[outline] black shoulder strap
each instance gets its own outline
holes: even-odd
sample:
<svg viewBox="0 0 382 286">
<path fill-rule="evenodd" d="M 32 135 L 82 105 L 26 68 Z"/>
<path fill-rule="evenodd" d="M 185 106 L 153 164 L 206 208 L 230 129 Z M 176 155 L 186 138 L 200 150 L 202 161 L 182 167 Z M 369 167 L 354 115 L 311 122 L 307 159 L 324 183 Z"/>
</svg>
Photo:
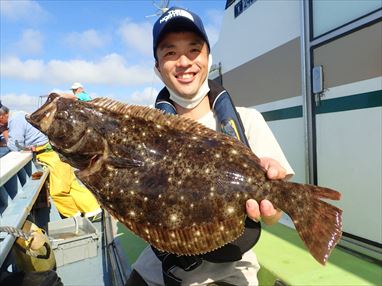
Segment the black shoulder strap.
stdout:
<svg viewBox="0 0 382 286">
<path fill-rule="evenodd" d="M 157 96 L 155 104 L 155 108 L 163 111 L 170 114 L 176 114 L 176 109 L 171 99 L 170 100 L 170 95 L 166 87 L 164 87 Z"/>
<path fill-rule="evenodd" d="M 182 281 L 182 280 L 172 274 L 171 270 L 176 266 L 186 271 L 191 271 L 199 266 L 202 262 L 202 258 L 198 256 L 180 256 L 161 251 L 152 246 L 151 247 L 153 251 L 157 257 L 162 263 L 162 268 L 163 278 L 166 286 L 180 286 Z"/>
<path fill-rule="evenodd" d="M 215 81 L 209 79 L 209 84 L 210 90 L 209 97 L 210 105 L 212 109 L 216 115 L 219 123 L 220 123 L 221 132 L 236 138 L 243 143 L 249 147 L 249 143 L 245 135 L 245 130 L 239 114 L 238 113 L 234 105 L 231 97 L 224 87 L 219 84 Z"/>
</svg>

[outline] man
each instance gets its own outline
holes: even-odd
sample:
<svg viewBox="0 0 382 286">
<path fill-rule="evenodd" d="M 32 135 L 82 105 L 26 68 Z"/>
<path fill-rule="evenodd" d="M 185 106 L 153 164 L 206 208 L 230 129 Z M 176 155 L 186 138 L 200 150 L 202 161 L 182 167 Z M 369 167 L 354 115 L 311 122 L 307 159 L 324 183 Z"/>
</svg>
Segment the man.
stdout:
<svg viewBox="0 0 382 286">
<path fill-rule="evenodd" d="M 72 84 L 71 89 L 73 93 L 73 94 L 61 92 L 58 92 L 59 95 L 63 97 L 72 99 L 76 100 L 87 101 L 91 100 L 91 99 L 90 95 L 86 92 L 82 84 L 78 82 L 76 82 Z"/>
<path fill-rule="evenodd" d="M 267 174 L 270 179 L 281 179 L 293 175 L 293 171 L 289 165 L 272 133 L 259 112 L 253 109 L 235 108 L 230 100 L 228 93 L 220 86 L 213 82 L 208 80 L 209 69 L 212 63 L 210 52 L 209 42 L 201 20 L 197 15 L 189 11 L 174 7 L 165 12 L 155 23 L 153 29 L 153 49 L 155 60 L 155 70 L 166 86 L 160 93 L 157 100 L 156 107 L 170 113 L 176 113 L 180 115 L 197 121 L 212 129 L 223 132 L 235 137 L 249 146 L 261 159 L 262 166 L 267 170 Z M 202 256 L 192 257 L 184 257 L 164 253 L 150 247 L 146 248 L 133 266 L 133 271 L 126 285 L 258 285 L 257 274 L 259 267 L 255 253 L 251 249 L 258 239 L 260 230 L 260 224 L 255 222 L 260 220 L 269 225 L 276 223 L 282 216 L 281 211 L 275 209 L 270 201 L 264 200 L 259 204 L 253 200 L 247 200 L 246 207 L 248 216 L 255 221 L 247 220 L 244 234 L 237 240 L 217 250 Z M 240 116 L 243 121 L 241 125 Z"/>
<path fill-rule="evenodd" d="M 28 150 L 35 152 L 37 160 L 49 168 L 49 184 L 50 194 L 61 216 L 66 217 L 78 216 L 83 214 L 93 221 L 99 221 L 102 215 L 102 211 L 98 203 L 95 198 L 88 189 L 83 186 L 75 177 L 73 168 L 68 164 L 61 161 L 57 153 L 53 151 L 46 136 L 26 121 L 25 117 L 26 113 L 21 111 L 12 112 L 0 102 L 0 126 L 7 126 L 6 140 L 8 148 L 12 151 Z"/>
<path fill-rule="evenodd" d="M 91 98 L 88 93 L 84 90 L 84 88 L 82 84 L 78 82 L 75 82 L 71 87 L 71 89 L 73 93 L 76 97 L 78 100 L 87 101 L 91 100 Z"/>
<path fill-rule="evenodd" d="M 6 141 L 8 137 L 8 127 L 5 125 L 0 125 L 0 158 L 7 154 L 10 151 L 8 147 L 7 148 L 7 143 Z"/>
</svg>

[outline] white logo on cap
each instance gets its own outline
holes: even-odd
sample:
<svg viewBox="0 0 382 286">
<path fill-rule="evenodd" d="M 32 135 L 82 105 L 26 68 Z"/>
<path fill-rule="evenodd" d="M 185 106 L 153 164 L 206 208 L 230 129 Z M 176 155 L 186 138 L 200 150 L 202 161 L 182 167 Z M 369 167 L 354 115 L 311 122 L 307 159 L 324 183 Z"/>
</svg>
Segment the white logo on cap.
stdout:
<svg viewBox="0 0 382 286">
<path fill-rule="evenodd" d="M 193 16 L 188 12 L 184 10 L 176 9 L 177 10 L 173 10 L 169 11 L 167 15 L 160 20 L 160 25 L 162 22 L 166 22 L 170 19 L 174 17 L 185 17 L 191 20 L 192 21 L 194 21 Z"/>
</svg>

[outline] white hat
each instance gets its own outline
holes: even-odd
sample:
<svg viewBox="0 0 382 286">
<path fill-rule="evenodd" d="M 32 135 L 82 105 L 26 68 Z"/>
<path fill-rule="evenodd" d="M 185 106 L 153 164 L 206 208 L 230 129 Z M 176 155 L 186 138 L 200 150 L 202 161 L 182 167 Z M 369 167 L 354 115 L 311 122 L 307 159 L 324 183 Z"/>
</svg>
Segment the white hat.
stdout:
<svg viewBox="0 0 382 286">
<path fill-rule="evenodd" d="M 77 82 L 76 82 L 72 84 L 71 89 L 71 90 L 75 90 L 79 88 L 83 88 L 83 85 L 81 83 Z"/>
</svg>

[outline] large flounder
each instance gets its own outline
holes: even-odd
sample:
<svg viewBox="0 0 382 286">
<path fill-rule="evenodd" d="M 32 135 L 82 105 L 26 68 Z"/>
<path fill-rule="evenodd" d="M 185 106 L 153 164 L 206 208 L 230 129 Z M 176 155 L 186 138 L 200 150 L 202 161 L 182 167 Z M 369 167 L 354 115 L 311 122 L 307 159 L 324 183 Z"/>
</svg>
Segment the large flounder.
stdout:
<svg viewBox="0 0 382 286">
<path fill-rule="evenodd" d="M 214 250 L 232 241 L 242 234 L 246 215 L 245 206 L 246 199 L 253 198 L 259 201 L 267 199 L 290 216 L 299 234 L 311 253 L 323 265 L 341 236 L 341 210 L 321 200 L 321 198 L 336 200 L 340 199 L 340 193 L 330 189 L 278 180 L 269 180 L 256 155 L 248 148 L 234 138 L 213 131 L 191 120 L 178 116 L 164 114 L 160 111 L 144 107 L 126 105 L 109 99 L 96 99 L 87 102 L 75 101 L 51 94 L 45 104 L 27 119 L 32 124 L 48 136 L 53 147 L 66 162 L 79 169 L 77 176 L 95 195 L 103 207 L 135 233 L 160 250 L 183 255 L 196 255 Z"/>
</svg>

